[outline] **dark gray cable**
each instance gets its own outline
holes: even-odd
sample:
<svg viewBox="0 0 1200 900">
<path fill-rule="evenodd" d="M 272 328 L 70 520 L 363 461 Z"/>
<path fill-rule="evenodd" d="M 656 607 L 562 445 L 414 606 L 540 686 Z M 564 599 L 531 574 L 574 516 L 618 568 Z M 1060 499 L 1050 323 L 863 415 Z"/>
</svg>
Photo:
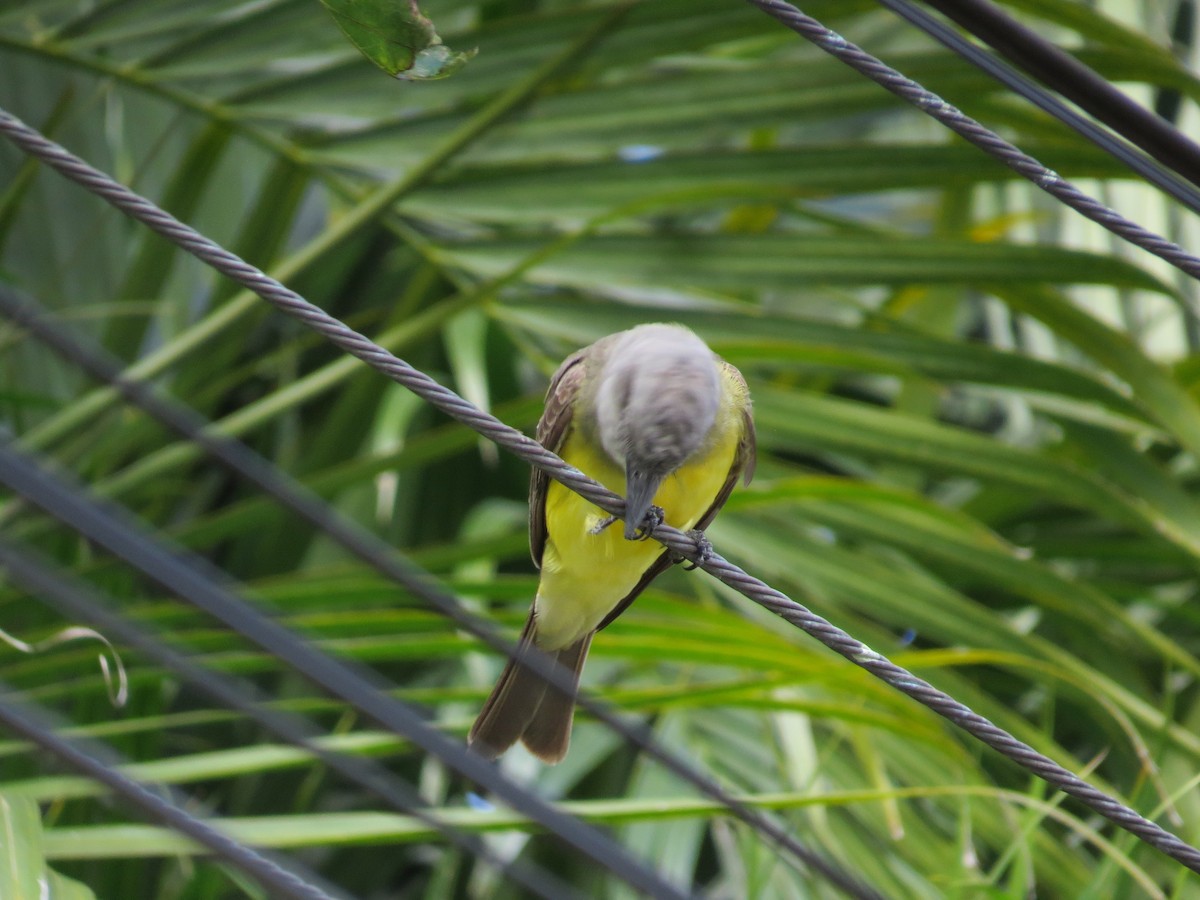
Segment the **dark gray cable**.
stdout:
<svg viewBox="0 0 1200 900">
<path fill-rule="evenodd" d="M 240 870 L 262 886 L 271 896 L 299 900 L 349 900 L 346 894 L 327 886 L 319 888 L 317 876 L 293 871 L 221 832 L 207 822 L 200 819 L 80 748 L 77 744 L 58 735 L 52 725 L 44 721 L 44 716 L 28 704 L 19 704 L 13 698 L 15 692 L 0 683 L 0 726 L 30 741 L 61 760 L 72 769 L 107 786 L 112 792 L 142 812 L 145 816 L 193 839 L 221 859 Z"/>
<path fill-rule="evenodd" d="M 1089 196 L 1059 175 L 922 86 L 863 50 L 784 0 L 746 0 L 831 55 L 916 107 L 1082 215 L 1125 240 L 1159 257 L 1194 278 L 1200 278 L 1200 259 L 1176 244 L 1127 219 Z M 4 120 L 0 115 L 0 131 Z"/>
<path fill-rule="evenodd" d="M 624 501 L 530 438 L 499 421 L 307 301 L 289 289 L 42 136 L 7 113 L 0 110 L 0 131 L 26 150 L 228 276 L 252 290 L 284 312 L 301 320 L 333 342 L 439 408 L 614 515 L 624 515 Z M 715 554 L 701 561 L 695 540 L 674 528 L 662 524 L 651 532 L 657 540 L 843 656 L 944 717 L 1004 755 L 1194 871 L 1200 872 L 1200 851 L 1046 757 L 948 695 L 901 668 L 814 613 Z M 1200 259 L 1106 210 L 1132 237 L 1116 232 L 1142 246 L 1134 237 L 1145 235 L 1165 259 L 1192 275 L 1200 273 Z M 852 45 L 787 4 L 772 0 L 763 7 L 779 17 L 798 16 L 799 27 L 820 29 L 818 43 L 836 55 Z M 1019 156 L 1011 165 L 1021 174 L 1040 172 L 1052 188 L 1064 184 L 1058 176 L 994 135 L 990 137 Z M 889 80 L 920 88 L 873 58 L 867 57 Z M 923 91 L 930 109 L 944 110 L 945 102 Z M 1068 184 L 1070 196 L 1104 209 Z M 965 118 L 956 109 L 953 117 L 959 131 Z"/>
<path fill-rule="evenodd" d="M 65 617 L 87 622 L 110 639 L 141 652 L 222 704 L 240 712 L 291 743 L 304 749 L 336 772 L 376 794 L 400 812 L 424 822 L 454 844 L 496 868 L 535 896 L 550 900 L 579 897 L 573 889 L 548 872 L 505 861 L 474 835 L 448 824 L 430 810 L 409 785 L 376 762 L 325 749 L 313 741 L 320 733 L 314 724 L 298 715 L 265 707 L 257 688 L 251 683 L 210 670 L 114 611 L 110 601 L 89 585 L 69 575 L 32 548 L 0 537 L 0 567 L 41 602 L 47 603 Z"/>
<path fill-rule="evenodd" d="M 169 546 L 134 523 L 130 514 L 91 498 L 85 488 L 62 475 L 51 475 L 0 433 L 0 483 L 146 574 L 150 578 L 214 617 L 297 670 L 300 674 L 397 734 L 401 734 L 452 769 L 479 784 L 638 891 L 654 897 L 682 900 L 687 896 L 599 830 L 559 810 L 506 777 L 498 768 L 441 733 L 408 705 L 387 693 L 393 687 L 374 673 L 323 653 L 244 601 L 225 586 L 229 579 L 200 557 Z"/>
<path fill-rule="evenodd" d="M 431 575 L 416 567 L 378 537 L 337 514 L 317 496 L 240 442 L 211 433 L 204 418 L 190 409 L 159 396 L 143 384 L 123 378 L 115 360 L 64 332 L 39 311 L 32 298 L 22 298 L 0 286 L 0 313 L 97 378 L 116 388 L 124 397 L 193 442 L 219 461 L 281 502 L 360 559 L 426 601 L 465 630 L 508 657 L 518 658 L 517 643 L 501 636 L 491 624 L 466 610 L 455 597 L 439 587 Z M 578 704 L 620 736 L 709 797 L 722 804 L 729 812 L 851 897 L 876 897 L 873 891 L 808 848 L 769 817 L 738 800 L 689 762 L 666 748 L 648 728 L 628 724 L 603 703 L 576 690 L 573 679 L 545 655 L 520 655 L 524 663 L 561 690 L 574 692 Z"/>
<path fill-rule="evenodd" d="M 1200 184 L 1200 146 L 1164 119 L 1134 101 L 1085 64 L 986 0 L 924 0 L 929 4 L 1024 69 L 1194 184 Z"/>
<path fill-rule="evenodd" d="M 1069 127 L 1192 211 L 1200 214 L 1200 191 L 1195 184 L 1181 179 L 1177 173 L 1144 154 L 1129 142 L 1138 143 L 1133 136 L 1118 137 L 1079 113 L 1045 88 L 1036 83 L 1003 60 L 966 40 L 961 34 L 909 0 L 877 0 L 881 4 L 1036 106 Z M 951 4 L 935 3 L 940 8 Z"/>
</svg>

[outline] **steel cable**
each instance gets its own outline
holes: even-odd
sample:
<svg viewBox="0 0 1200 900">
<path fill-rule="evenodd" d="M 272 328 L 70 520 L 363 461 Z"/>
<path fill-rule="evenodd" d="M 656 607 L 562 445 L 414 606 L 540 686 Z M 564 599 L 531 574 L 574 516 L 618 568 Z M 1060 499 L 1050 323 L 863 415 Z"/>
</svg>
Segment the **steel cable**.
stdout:
<svg viewBox="0 0 1200 900">
<path fill-rule="evenodd" d="M 204 451 L 289 508 L 367 564 L 421 598 L 466 631 L 512 659 L 517 656 L 517 644 L 499 634 L 492 624 L 467 611 L 457 599 L 439 586 L 430 574 L 421 570 L 380 539 L 337 514 L 317 496 L 240 442 L 213 433 L 204 419 L 193 410 L 159 396 L 143 384 L 121 377 L 117 363 L 95 347 L 88 347 L 52 323 L 29 298 L 18 298 L 13 292 L 0 288 L 0 314 L 97 378 L 114 387 L 126 399 L 201 447 Z M 683 758 L 665 748 L 647 728 L 629 726 L 608 707 L 587 694 L 574 693 L 579 705 L 625 740 L 725 807 L 729 813 L 772 841 L 791 856 L 852 897 L 874 897 L 879 895 L 800 843 L 769 817 L 741 802 Z M 523 663 L 563 691 L 574 692 L 574 680 L 544 654 L 522 654 Z"/>
<path fill-rule="evenodd" d="M 863 50 L 784 0 L 746 0 L 834 57 L 919 109 L 1016 172 L 1069 207 L 1123 239 L 1155 255 L 1194 278 L 1200 278 L 1200 258 L 1176 244 L 1133 222 L 1086 194 L 1061 176 L 924 87 Z"/>
<path fill-rule="evenodd" d="M 1039 108 L 1069 127 L 1192 211 L 1200 215 L 1200 188 L 1183 178 L 1163 161 L 1157 162 L 1134 147 L 1135 137 L 1124 133 L 1118 137 L 1069 106 L 1058 97 L 1017 70 L 1002 59 L 971 43 L 952 28 L 909 0 L 876 0 L 883 6 L 904 19 Z M 942 2 L 939 7 L 950 5 Z"/>
<path fill-rule="evenodd" d="M 1067 98 L 1193 184 L 1200 185 L 1200 146 L 1168 121 L 1137 103 L 1084 63 L 1015 19 L 988 0 L 924 0 L 932 6 L 1029 73 Z"/>
<path fill-rule="evenodd" d="M 293 862 L 288 867 L 221 832 L 218 827 L 193 815 L 180 805 L 161 796 L 81 748 L 78 743 L 61 737 L 36 709 L 13 699 L 15 692 L 0 683 L 0 725 L 42 748 L 75 770 L 105 785 L 114 793 L 149 817 L 192 839 L 249 876 L 270 892 L 270 896 L 299 900 L 348 900 L 346 894 L 321 883 L 315 875 L 304 872 Z"/>
<path fill-rule="evenodd" d="M 504 776 L 498 768 L 441 733 L 410 706 L 388 694 L 392 686 L 378 676 L 314 648 L 273 619 L 241 600 L 226 584 L 227 577 L 204 560 L 150 535 L 114 504 L 102 504 L 88 496 L 86 489 L 62 475 L 53 475 L 15 447 L 10 439 L 0 434 L 0 483 L 120 558 L 172 592 L 215 617 L 304 676 L 390 730 L 405 737 L 455 771 L 481 785 L 635 889 L 651 896 L 680 900 L 687 896 L 602 832 L 556 808 Z"/>
<path fill-rule="evenodd" d="M 449 415 L 536 466 L 598 506 L 618 516 L 624 515 L 624 501 L 530 438 L 499 421 L 260 271 L 52 142 L 5 111 L 0 111 L 0 132 L 21 147 L 251 290 L 284 312 L 301 320 L 337 345 L 409 389 Z M 716 554 L 701 560 L 695 540 L 674 528 L 662 524 L 651 532 L 657 540 L 877 677 L 941 715 L 981 741 L 1192 870 L 1200 873 L 1200 851 L 1074 774 L 957 701 L 876 652 L 811 611 Z M 990 135 L 987 145 L 997 142 L 1007 163 L 1046 189 L 1076 209 L 1081 197 L 1089 217 L 1193 275 L 1200 274 L 1200 259 L 1096 203 L 1030 157 L 953 109 L 945 124 L 957 131 Z M 813 32 L 815 41 L 839 58 L 844 53 L 882 78 L 882 83 L 902 96 L 917 89 L 929 113 L 943 122 L 946 103 L 780 0 L 750 0 L 798 30 Z"/>
<path fill-rule="evenodd" d="M 315 724 L 298 715 L 264 707 L 256 687 L 244 679 L 236 679 L 207 668 L 190 657 L 172 649 L 157 636 L 131 623 L 91 586 L 58 570 L 56 566 L 31 548 L 0 537 L 0 567 L 37 599 L 52 606 L 65 617 L 86 621 L 104 635 L 142 653 L 229 708 L 237 710 L 289 742 L 306 750 L 329 768 L 380 797 L 396 809 L 430 826 L 453 844 L 493 866 L 535 896 L 548 900 L 562 900 L 580 896 L 559 879 L 547 872 L 503 860 L 476 836 L 450 825 L 429 810 L 425 803 L 408 784 L 374 761 L 328 750 L 313 741 L 320 734 Z"/>
</svg>

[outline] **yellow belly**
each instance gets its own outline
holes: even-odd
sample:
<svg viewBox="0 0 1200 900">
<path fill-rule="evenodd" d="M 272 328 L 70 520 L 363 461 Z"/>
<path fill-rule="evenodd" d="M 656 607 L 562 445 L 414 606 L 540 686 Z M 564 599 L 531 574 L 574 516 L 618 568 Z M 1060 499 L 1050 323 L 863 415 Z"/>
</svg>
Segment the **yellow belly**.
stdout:
<svg viewBox="0 0 1200 900">
<path fill-rule="evenodd" d="M 567 647 L 595 629 L 604 618 L 633 588 L 664 549 L 656 540 L 626 541 L 620 520 L 596 535 L 590 532 L 609 515 L 571 490 L 551 480 L 546 497 L 547 539 L 543 553 L 541 578 L 536 600 L 538 644 L 547 651 Z M 704 456 L 694 459 L 666 479 L 655 496 L 654 503 L 664 510 L 666 523 L 682 530 L 692 529 L 709 507 L 728 476 L 740 436 L 730 429 L 728 440 L 722 441 Z M 625 496 L 625 475 L 603 453 L 585 445 L 576 432 L 559 450 L 561 457 L 619 495 Z"/>
</svg>

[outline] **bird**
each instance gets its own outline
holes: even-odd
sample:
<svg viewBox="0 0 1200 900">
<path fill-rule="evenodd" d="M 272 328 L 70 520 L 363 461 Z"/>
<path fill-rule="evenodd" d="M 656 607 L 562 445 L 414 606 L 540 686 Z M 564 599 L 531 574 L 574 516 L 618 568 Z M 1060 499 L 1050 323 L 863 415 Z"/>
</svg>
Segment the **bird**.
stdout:
<svg viewBox="0 0 1200 900">
<path fill-rule="evenodd" d="M 756 439 L 749 389 L 739 370 L 716 355 L 693 331 L 680 324 L 652 323 L 609 335 L 567 357 L 551 379 L 535 438 L 566 461 L 626 500 L 624 529 L 610 528 L 616 518 L 535 468 L 532 473 L 529 496 L 530 551 L 541 578 L 513 660 L 509 660 L 468 735 L 469 747 L 487 759 L 495 759 L 520 740 L 530 752 L 547 764 L 560 762 L 568 752 L 575 701 L 518 662 L 524 649 L 537 646 L 568 673 L 576 690 L 593 635 L 616 619 L 658 575 L 680 560 L 658 542 L 645 540 L 660 521 L 690 532 L 711 552 L 702 534 L 726 502 L 739 478 L 749 484 L 755 467 Z"/>
</svg>

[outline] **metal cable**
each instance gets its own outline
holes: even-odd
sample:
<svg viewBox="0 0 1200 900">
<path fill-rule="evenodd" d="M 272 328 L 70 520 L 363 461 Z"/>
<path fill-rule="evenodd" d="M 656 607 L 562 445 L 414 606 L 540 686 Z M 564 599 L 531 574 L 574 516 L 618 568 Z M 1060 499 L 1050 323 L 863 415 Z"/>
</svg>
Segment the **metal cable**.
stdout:
<svg viewBox="0 0 1200 900">
<path fill-rule="evenodd" d="M 15 692 L 0 683 L 0 725 L 21 736 L 57 757 L 71 768 L 103 784 L 149 818 L 189 837 L 260 884 L 271 896 L 299 900 L 349 900 L 347 894 L 321 883 L 317 876 L 302 871 L 298 865 L 289 862 L 289 868 L 219 831 L 217 827 L 191 814 L 180 805 L 161 796 L 82 749 L 78 743 L 61 737 L 43 715 L 28 704 L 19 704 L 13 698 Z"/>
<path fill-rule="evenodd" d="M 6 112 L 0 110 L 0 131 L 26 150 L 228 276 L 251 289 L 284 312 L 301 320 L 337 345 L 409 389 L 456 420 L 462 422 L 614 515 L 624 515 L 624 501 L 536 442 L 493 417 L 307 301 L 289 289 L 39 134 Z M 1200 851 L 1080 778 L 957 701 L 876 652 L 811 611 L 716 554 L 701 560 L 695 540 L 674 528 L 662 524 L 651 532 L 654 538 L 851 661 L 939 714 L 996 750 L 1192 870 L 1200 873 Z M 819 28 L 823 38 L 813 38 L 836 55 L 851 47 L 854 55 L 867 55 L 780 0 L 764 0 L 764 8 L 781 17 L 799 16 L 801 29 Z M 1128 232 L 1149 237 L 1164 257 L 1190 274 L 1200 273 L 1200 259 L 1105 209 Z M 1010 150 L 1014 169 L 1043 172 L 1051 187 L 1066 185 L 1071 196 L 1084 198 L 1090 206 L 1105 210 L 1036 162 L 975 123 L 970 123 Z M 889 78 L 912 87 L 920 87 L 872 58 L 866 57 Z M 929 107 L 944 108 L 945 102 L 924 91 Z M 955 122 L 970 122 L 955 109 Z"/>
<path fill-rule="evenodd" d="M 112 504 L 103 504 L 90 497 L 85 488 L 62 475 L 52 475 L 15 447 L 9 437 L 0 433 L 0 483 L 122 559 L 174 593 L 195 605 L 297 670 L 300 674 L 397 734 L 401 734 L 452 769 L 479 784 L 638 891 L 654 897 L 682 900 L 687 896 L 605 834 L 558 809 L 510 780 L 495 766 L 431 726 L 416 710 L 387 693 L 394 687 L 374 673 L 328 655 L 292 634 L 286 627 L 251 606 L 226 587 L 229 578 L 202 558 L 167 544 L 132 521 L 132 516 Z"/>
<path fill-rule="evenodd" d="M 1167 121 L 1134 101 L 1085 64 L 986 0 L 924 0 L 935 8 L 1018 65 L 1194 184 L 1200 184 L 1200 146 Z"/>
<path fill-rule="evenodd" d="M 1177 172 L 1160 164 L 1132 145 L 1137 142 L 1132 135 L 1126 135 L 1127 140 L 1116 136 L 1070 107 L 1055 95 L 1004 61 L 973 44 L 952 28 L 909 0 L 877 0 L 880 4 L 921 30 L 1031 103 L 1069 127 L 1192 211 L 1200 214 L 1200 187 L 1180 178 Z"/>
<path fill-rule="evenodd" d="M 1176 244 L 1133 222 L 1089 196 L 1061 176 L 938 96 L 866 52 L 784 0 L 746 0 L 837 59 L 916 107 L 1018 173 L 1061 202 L 1125 240 L 1157 256 L 1194 278 L 1200 278 L 1200 259 Z"/>
<path fill-rule="evenodd" d="M 484 860 L 537 897 L 553 900 L 580 896 L 553 874 L 505 861 L 476 836 L 446 823 L 428 809 L 426 804 L 407 783 L 376 762 L 325 749 L 313 740 L 321 733 L 313 723 L 299 715 L 265 707 L 257 688 L 247 680 L 234 678 L 209 669 L 188 656 L 172 649 L 154 634 L 138 626 L 114 610 L 109 600 L 88 584 L 68 574 L 32 548 L 0 537 L 0 567 L 37 599 L 50 605 L 65 617 L 87 622 L 107 636 L 141 652 L 222 704 L 240 712 L 291 743 L 301 747 L 337 773 L 377 795 L 399 811 L 425 823 L 466 852 Z"/>
<path fill-rule="evenodd" d="M 580 707 L 667 769 L 725 807 L 733 815 L 851 897 L 868 898 L 879 895 L 801 843 L 768 816 L 737 799 L 685 759 L 666 748 L 647 728 L 627 724 L 607 706 L 589 695 L 577 692 L 573 678 L 544 654 L 518 654 L 518 644 L 502 636 L 493 625 L 468 611 L 454 596 L 440 587 L 429 573 L 424 572 L 375 535 L 340 516 L 320 498 L 240 442 L 212 433 L 203 417 L 189 408 L 157 395 L 146 386 L 122 377 L 116 361 L 94 346 L 88 347 L 48 320 L 31 299 L 0 287 L 0 314 L 97 378 L 109 384 L 127 399 L 189 440 L 309 522 L 358 558 L 433 606 L 463 629 L 510 658 L 518 659 L 562 691 L 573 692 Z"/>
</svg>

